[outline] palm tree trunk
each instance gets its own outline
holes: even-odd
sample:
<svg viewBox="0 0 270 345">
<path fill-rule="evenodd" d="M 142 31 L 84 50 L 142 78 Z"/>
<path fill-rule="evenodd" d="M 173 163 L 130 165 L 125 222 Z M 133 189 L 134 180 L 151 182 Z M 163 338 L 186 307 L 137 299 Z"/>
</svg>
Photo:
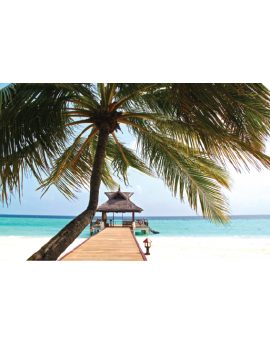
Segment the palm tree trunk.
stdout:
<svg viewBox="0 0 270 345">
<path fill-rule="evenodd" d="M 102 175 L 102 170 L 104 162 L 107 143 L 110 131 L 110 127 L 107 122 L 103 122 L 100 126 L 99 136 L 93 167 L 90 184 L 90 200 L 87 209 L 69 223 L 56 235 L 38 251 L 29 257 L 27 261 L 34 261 L 39 260 L 43 261 L 50 260 L 56 260 L 65 250 L 81 233 L 92 220 L 96 212 L 98 204 L 99 192 Z"/>
</svg>

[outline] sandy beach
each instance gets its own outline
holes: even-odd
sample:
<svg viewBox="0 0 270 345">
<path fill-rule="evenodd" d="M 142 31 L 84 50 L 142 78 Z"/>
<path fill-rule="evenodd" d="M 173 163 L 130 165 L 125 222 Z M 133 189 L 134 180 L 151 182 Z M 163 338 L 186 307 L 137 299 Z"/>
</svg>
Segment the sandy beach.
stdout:
<svg viewBox="0 0 270 345">
<path fill-rule="evenodd" d="M 270 261 L 270 239 L 258 239 L 222 238 L 207 238 L 185 237 L 178 238 L 158 237 L 151 236 L 152 246 L 150 250 L 150 255 L 147 257 L 148 261 L 171 261 L 212 260 L 259 260 Z M 49 238 L 34 238 L 14 236 L 6 237 L 2 236 L 0 239 L 0 261 L 24 261 L 49 240 Z M 62 255 L 70 251 L 84 241 L 85 237 L 75 240 Z M 144 237 L 136 237 L 143 251 L 145 251 L 143 243 Z"/>
<path fill-rule="evenodd" d="M 266 260 L 270 261 L 270 239 L 250 239 L 228 238 L 207 238 L 185 237 L 186 238 L 151 237 L 152 245 L 149 256 L 147 256 L 148 261 L 182 261 L 201 260 L 199 261 L 208 260 Z M 143 239 L 137 239 L 142 249 L 143 247 Z"/>
<path fill-rule="evenodd" d="M 0 236 L 0 261 L 24 261 L 45 244 L 51 239 L 49 238 L 35 238 L 15 236 Z M 81 239 L 76 239 L 67 249 L 62 255 L 70 251 L 84 241 L 85 241 L 85 237 Z"/>
</svg>

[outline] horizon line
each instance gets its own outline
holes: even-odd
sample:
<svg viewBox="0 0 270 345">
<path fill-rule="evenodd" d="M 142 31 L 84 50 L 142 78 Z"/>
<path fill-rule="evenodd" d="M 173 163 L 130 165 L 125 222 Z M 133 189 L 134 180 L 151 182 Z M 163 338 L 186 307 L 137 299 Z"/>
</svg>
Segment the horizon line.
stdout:
<svg viewBox="0 0 270 345">
<path fill-rule="evenodd" d="M 39 217 L 37 216 L 44 217 L 78 217 L 75 215 L 49 215 L 31 214 L 0 214 L 0 218 L 2 216 L 34 216 Z M 154 215 L 150 216 L 145 216 L 141 218 L 150 217 L 155 217 L 159 218 L 164 217 L 198 217 L 205 218 L 205 217 L 201 215 L 197 215 L 181 216 L 177 215 L 167 216 L 168 215 L 161 216 L 157 216 Z M 229 215 L 229 217 L 234 216 L 270 216 L 270 212 L 269 214 L 233 214 Z M 120 214 L 122 213 L 120 212 L 119 212 Z M 96 216 L 95 214 L 94 218 Z M 120 216 L 119 216 L 119 217 L 123 218 Z M 116 215 L 115 217 L 117 217 Z"/>
</svg>

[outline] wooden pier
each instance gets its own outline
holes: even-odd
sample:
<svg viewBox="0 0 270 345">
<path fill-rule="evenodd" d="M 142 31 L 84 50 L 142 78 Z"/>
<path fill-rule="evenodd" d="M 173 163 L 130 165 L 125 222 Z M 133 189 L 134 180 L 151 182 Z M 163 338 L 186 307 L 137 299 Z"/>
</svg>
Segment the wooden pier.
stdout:
<svg viewBox="0 0 270 345">
<path fill-rule="evenodd" d="M 147 261 L 147 260 L 131 230 L 129 227 L 108 227 L 91 237 L 63 257 L 58 260 L 60 261 Z"/>
</svg>

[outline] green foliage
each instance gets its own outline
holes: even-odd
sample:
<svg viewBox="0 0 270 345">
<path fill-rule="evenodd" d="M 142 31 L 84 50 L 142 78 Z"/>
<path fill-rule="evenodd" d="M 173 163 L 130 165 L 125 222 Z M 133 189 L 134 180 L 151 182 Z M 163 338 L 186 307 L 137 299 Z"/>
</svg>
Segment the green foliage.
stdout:
<svg viewBox="0 0 270 345">
<path fill-rule="evenodd" d="M 79 192 L 82 187 L 89 189 L 89 182 L 91 177 L 95 148 L 92 152 L 91 142 L 84 146 L 87 138 L 80 138 L 76 141 L 61 154 L 53 163 L 49 177 L 45 179 L 39 188 L 43 190 L 43 196 L 53 184 L 67 199 L 72 199 L 76 198 L 75 192 Z M 112 189 L 118 187 L 111 177 L 108 160 L 106 159 L 103 167 L 102 176 L 102 181 L 107 188 Z M 76 161 L 76 164 L 73 164 L 75 158 L 80 150 L 81 153 Z M 83 151 L 81 150 L 84 145 Z"/>
<path fill-rule="evenodd" d="M 191 207 L 197 212 L 199 204 L 203 215 L 218 222 L 228 221 L 228 202 L 221 192 L 222 187 L 229 188 L 229 178 L 226 168 L 229 163 L 238 171 L 253 165 L 258 169 L 262 167 L 270 168 L 270 159 L 265 153 L 265 142 L 270 130 L 270 92 L 261 84 L 197 84 L 139 83 L 73 84 L 11 84 L 0 90 L 0 182 L 2 202 L 8 202 L 12 193 L 16 190 L 21 193 L 23 175 L 30 172 L 39 180 L 43 194 L 53 185 L 69 199 L 75 198 L 74 192 L 89 187 L 101 121 L 108 121 L 112 129 L 107 143 L 106 156 L 102 174 L 102 181 L 108 189 L 115 188 L 114 174 L 128 184 L 128 169 L 132 168 L 148 175 L 161 178 L 174 195 L 179 195 L 181 200 L 186 196 Z M 128 148 L 117 138 L 116 132 L 122 122 L 137 140 L 137 153 Z M 47 174 L 46 178 L 42 181 L 42 174 Z"/>
</svg>

